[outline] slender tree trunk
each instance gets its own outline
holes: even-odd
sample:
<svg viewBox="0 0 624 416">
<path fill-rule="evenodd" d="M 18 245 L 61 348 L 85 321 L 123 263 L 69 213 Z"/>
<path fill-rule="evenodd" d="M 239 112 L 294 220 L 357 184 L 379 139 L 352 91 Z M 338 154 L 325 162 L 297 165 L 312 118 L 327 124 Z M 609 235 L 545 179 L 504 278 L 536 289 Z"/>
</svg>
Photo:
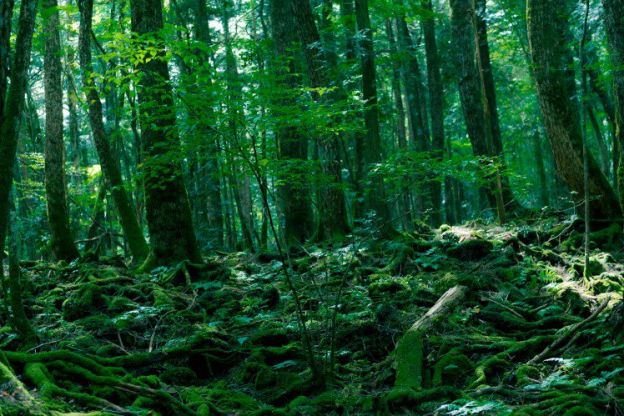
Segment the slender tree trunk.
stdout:
<svg viewBox="0 0 624 416">
<path fill-rule="evenodd" d="M 224 37 L 226 61 L 226 73 L 228 97 L 227 112 L 228 125 L 233 146 L 229 146 L 233 160 L 241 161 L 241 158 L 234 158 L 235 154 L 242 152 L 245 147 L 243 140 L 244 136 L 240 128 L 240 119 L 243 113 L 242 100 L 242 86 L 239 78 L 237 61 L 233 51 L 229 30 L 230 15 L 233 4 L 230 0 L 222 0 L 222 25 L 224 29 Z M 234 196 L 245 243 L 248 249 L 254 252 L 254 224 L 251 216 L 252 212 L 248 174 L 244 173 L 242 184 L 239 178 L 241 171 L 239 167 L 243 163 L 230 163 L 230 180 L 235 194 Z"/>
<path fill-rule="evenodd" d="M 7 231 L 7 225 L 9 218 L 9 197 L 12 185 L 18 137 L 18 127 L 24 106 L 24 102 L 31 52 L 37 5 L 35 0 L 22 0 L 21 4 L 16 43 L 19 47 L 15 49 L 13 62 L 11 68 L 11 83 L 6 94 L 6 98 L 2 97 L 5 101 L 4 113 L 1 120 L 0 131 L 0 255 L 4 249 Z"/>
<path fill-rule="evenodd" d="M 0 4 L 0 126 L 3 120 L 3 115 L 5 111 L 4 106 L 4 100 L 6 97 L 8 83 L 8 79 L 10 67 L 10 39 L 12 22 L 12 18 L 14 6 L 14 0 L 3 0 Z"/>
<path fill-rule="evenodd" d="M 213 242 L 212 246 L 219 249 L 223 248 L 224 242 L 224 224 L 222 204 L 222 194 L 219 175 L 219 165 L 218 161 L 219 153 L 216 137 L 206 127 L 203 131 L 205 137 L 200 148 L 202 155 L 197 159 L 202 173 L 202 183 L 199 188 L 206 191 L 201 194 L 207 199 L 201 203 L 206 204 L 207 208 L 206 214 L 206 218 L 208 226 L 208 237 Z M 208 13 L 205 0 L 198 0 L 195 11 L 194 33 L 197 40 L 202 43 L 207 47 L 210 47 L 212 43 L 210 37 L 208 21 Z M 196 51 L 201 58 L 201 64 L 205 67 L 209 68 L 209 57 L 207 53 L 203 51 Z M 208 119 L 211 119 L 210 115 L 214 114 L 213 107 L 214 103 L 210 102 L 204 109 L 209 111 L 209 115 Z M 209 85 L 213 82 L 209 81 Z"/>
<path fill-rule="evenodd" d="M 624 0 L 603 0 L 605 28 L 606 28 L 609 50 L 609 54 L 612 61 L 614 85 L 613 91 L 615 106 L 615 127 L 614 148 L 619 148 L 620 158 L 618 163 L 617 176 L 620 202 L 624 208 L 624 161 L 622 160 L 624 157 L 624 128 Z"/>
<path fill-rule="evenodd" d="M 386 31 L 389 42 L 392 65 L 392 87 L 393 99 L 396 111 L 396 132 L 398 143 L 398 148 L 404 151 L 407 149 L 407 132 L 405 126 L 406 117 L 403 102 L 401 86 L 401 66 L 397 59 L 397 52 L 396 42 L 393 31 L 391 20 L 387 18 L 386 23 Z M 403 230 L 409 230 L 413 221 L 411 216 L 410 191 L 409 187 L 405 186 L 400 188 L 401 196 L 398 205 L 398 209 L 402 222 Z M 404 179 L 409 183 L 409 176 Z"/>
<path fill-rule="evenodd" d="M 545 168 L 540 134 L 537 128 L 531 136 L 531 143 L 539 184 L 538 186 L 539 204 L 542 208 L 549 204 L 549 194 Z"/>
<path fill-rule="evenodd" d="M 162 4 L 160 0 L 131 0 L 132 30 L 139 36 L 150 34 L 155 36 L 156 43 L 149 43 L 150 50 L 156 49 L 157 55 L 150 60 L 146 59 L 137 64 L 137 69 L 143 73 L 138 83 L 139 113 L 144 150 L 145 186 L 145 196 L 146 212 L 152 252 L 146 266 L 183 260 L 198 262 L 202 261 L 194 232 L 190 205 L 182 176 L 182 170 L 180 142 L 176 125 L 176 115 L 172 89 L 163 45 L 158 32 L 163 29 Z"/>
<path fill-rule="evenodd" d="M 53 254 L 57 260 L 71 261 L 79 256 L 70 227 L 67 200 L 67 190 L 64 164 L 65 160 L 63 134 L 63 92 L 61 78 L 62 73 L 58 5 L 57 0 L 44 0 L 45 14 L 44 32 L 45 40 L 44 78 L 45 96 L 45 108 L 46 112 L 45 127 L 46 144 L 45 149 L 45 183 L 48 218 L 51 234 L 51 245 Z"/>
<path fill-rule="evenodd" d="M 574 2 L 555 0 L 528 0 L 527 7 L 529 41 L 532 61 L 540 105 L 558 173 L 574 193 L 573 197 L 577 203 L 581 203 L 584 195 L 583 164 L 583 150 L 580 119 L 580 109 L 576 89 L 572 55 L 569 46 L 571 37 L 568 19 Z M 621 211 L 617 197 L 592 155 L 588 153 L 589 183 L 589 196 L 591 200 L 591 219 L 615 219 L 621 217 Z"/>
<path fill-rule="evenodd" d="M 79 52 L 83 83 L 88 103 L 88 112 L 95 145 L 106 181 L 119 214 L 119 220 L 125 236 L 135 260 L 144 260 L 147 256 L 149 250 L 123 182 L 119 161 L 114 155 L 108 140 L 108 134 L 103 123 L 103 110 L 98 90 L 93 77 L 93 71 L 90 39 L 92 31 L 93 0 L 83 0 L 79 1 L 80 13 Z"/>
<path fill-rule="evenodd" d="M 383 178 L 378 175 L 371 176 L 370 171 L 373 165 L 382 161 L 382 151 L 380 131 L 379 114 L 376 78 L 375 55 L 373 47 L 373 38 L 368 7 L 368 0 L 355 0 L 356 20 L 360 39 L 362 82 L 362 92 L 364 103 L 364 118 L 367 135 L 362 147 L 362 154 L 359 159 L 364 161 L 364 172 L 359 179 L 365 183 L 370 181 L 370 186 L 364 187 L 365 191 L 364 198 L 366 202 L 367 211 L 371 211 L 375 213 L 378 224 L 383 226 L 383 233 L 389 232 L 392 227 L 390 216 L 385 197 Z"/>
<path fill-rule="evenodd" d="M 440 58 L 438 52 L 435 30 L 435 23 L 432 2 L 431 0 L 422 0 L 422 7 L 430 13 L 422 21 L 422 27 L 424 35 L 428 80 L 432 141 L 431 149 L 433 158 L 437 161 L 441 161 L 444 157 L 445 141 L 444 118 L 444 91 L 441 78 L 440 69 Z M 433 181 L 432 192 L 433 218 L 434 225 L 439 225 L 442 221 L 442 198 L 441 181 Z M 447 198 L 445 209 L 448 216 L 450 198 Z M 451 181 L 447 181 L 447 187 L 452 187 Z"/>
<path fill-rule="evenodd" d="M 485 101 L 485 106 L 486 118 L 489 118 L 489 123 L 491 135 L 491 151 L 492 155 L 498 157 L 498 163 L 500 167 L 497 174 L 497 181 L 500 181 L 501 191 L 505 210 L 514 211 L 518 211 L 519 205 L 513 194 L 506 171 L 506 165 L 503 147 L 497 102 L 496 91 L 491 62 L 489 44 L 487 34 L 487 19 L 486 0 L 474 0 L 474 22 L 478 52 L 478 66 L 481 74 L 482 84 L 482 91 Z"/>
</svg>

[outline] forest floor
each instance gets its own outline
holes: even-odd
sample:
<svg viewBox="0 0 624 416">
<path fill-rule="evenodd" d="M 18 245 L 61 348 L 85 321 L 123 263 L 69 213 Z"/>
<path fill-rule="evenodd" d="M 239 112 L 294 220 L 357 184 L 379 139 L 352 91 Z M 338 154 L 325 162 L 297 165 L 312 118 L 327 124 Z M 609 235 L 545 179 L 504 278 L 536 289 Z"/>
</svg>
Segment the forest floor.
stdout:
<svg viewBox="0 0 624 416">
<path fill-rule="evenodd" d="M 624 292 L 623 245 L 607 232 L 595 233 L 588 278 L 582 278 L 583 262 L 581 224 L 552 217 L 502 227 L 475 223 L 432 230 L 423 226 L 416 232 L 383 242 L 362 232 L 343 245 L 327 248 L 307 247 L 305 253 L 290 259 L 289 276 L 296 287 L 314 352 L 315 372 L 324 374 L 323 383 L 313 379 L 296 314 L 296 302 L 286 280 L 282 263 L 277 255 L 239 253 L 212 257 L 210 270 L 199 271 L 183 264 L 171 269 L 160 268 L 149 274 L 133 274 L 119 258 L 67 265 L 35 263 L 23 265 L 23 282 L 27 309 L 40 340 L 36 347 L 18 352 L 16 336 L 8 324 L 0 332 L 0 415 L 122 414 L 135 415 L 343 415 L 394 414 L 433 415 L 624 415 L 624 308 L 617 306 Z M 411 350 L 396 352 L 397 342 L 450 288 L 462 288 L 464 295 L 433 321 Z M 396 374 L 397 363 L 408 361 L 411 372 L 407 382 Z"/>
</svg>

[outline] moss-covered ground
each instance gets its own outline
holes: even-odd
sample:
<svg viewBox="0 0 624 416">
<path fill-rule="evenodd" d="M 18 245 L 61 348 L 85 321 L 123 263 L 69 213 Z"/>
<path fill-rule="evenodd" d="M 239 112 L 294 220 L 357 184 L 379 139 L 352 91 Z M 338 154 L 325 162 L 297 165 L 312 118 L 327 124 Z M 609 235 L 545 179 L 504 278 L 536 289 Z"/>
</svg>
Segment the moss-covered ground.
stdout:
<svg viewBox="0 0 624 416">
<path fill-rule="evenodd" d="M 242 253 L 214 256 L 205 268 L 184 264 L 143 274 L 135 273 L 119 258 L 69 264 L 22 263 L 22 282 L 25 307 L 37 335 L 37 343 L 25 345 L 14 332 L 3 307 L 0 338 L 0 415 L 386 415 L 615 415 L 624 414 L 624 307 L 620 304 L 624 290 L 623 257 L 617 227 L 594 235 L 588 278 L 583 278 L 580 226 L 553 218 L 502 227 L 476 223 L 430 230 L 426 227 L 387 242 L 363 233 L 333 248 L 311 246 L 287 260 L 289 275 L 297 289 L 314 357 L 307 351 L 296 312 L 295 297 L 287 285 L 280 257 L 270 252 L 257 255 Z M 417 384 L 407 385 L 396 378 L 397 345 L 408 329 L 446 290 L 458 285 L 468 287 L 465 297 L 413 343 L 408 355 L 422 358 L 412 366 Z"/>
</svg>

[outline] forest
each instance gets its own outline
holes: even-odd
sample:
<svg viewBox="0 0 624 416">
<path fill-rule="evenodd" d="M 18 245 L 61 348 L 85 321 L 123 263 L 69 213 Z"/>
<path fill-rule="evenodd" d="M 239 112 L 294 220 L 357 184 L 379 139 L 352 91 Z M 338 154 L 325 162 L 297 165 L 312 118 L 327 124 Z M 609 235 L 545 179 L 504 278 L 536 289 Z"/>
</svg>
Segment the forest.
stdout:
<svg viewBox="0 0 624 416">
<path fill-rule="evenodd" d="M 624 416 L 624 0 L 0 0 L 0 416 L 425 415 Z"/>
</svg>

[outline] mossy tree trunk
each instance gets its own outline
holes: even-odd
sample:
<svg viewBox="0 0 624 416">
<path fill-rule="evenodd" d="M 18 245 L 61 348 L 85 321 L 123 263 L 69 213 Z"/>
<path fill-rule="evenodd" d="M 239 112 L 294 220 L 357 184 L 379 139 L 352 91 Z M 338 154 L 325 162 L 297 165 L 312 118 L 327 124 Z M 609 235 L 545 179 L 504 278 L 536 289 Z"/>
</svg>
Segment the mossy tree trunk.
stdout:
<svg viewBox="0 0 624 416">
<path fill-rule="evenodd" d="M 606 29 L 614 83 L 613 93 L 615 105 L 614 113 L 615 125 L 614 150 L 618 146 L 620 159 L 616 173 L 620 204 L 624 207 L 624 162 L 622 161 L 624 144 L 624 0 L 603 0 L 604 11 L 603 15 Z"/>
<path fill-rule="evenodd" d="M 582 203 L 584 194 L 583 151 L 580 117 L 580 107 L 576 89 L 572 52 L 569 47 L 572 38 L 569 26 L 569 19 L 575 2 L 567 0 L 563 2 L 552 0 L 528 0 L 527 7 L 529 43 L 534 73 L 540 105 L 558 173 L 574 193 L 573 197 L 577 203 Z M 593 156 L 589 152 L 588 156 L 589 176 L 589 193 L 592 219 L 617 219 L 621 217 L 621 210 L 617 196 Z"/>
<path fill-rule="evenodd" d="M 160 0 L 131 0 L 132 30 L 139 38 L 138 48 L 156 48 L 157 56 L 137 63 L 137 68 L 142 74 L 137 86 L 139 102 L 139 118 L 142 132 L 145 180 L 145 206 L 152 253 L 148 265 L 186 260 L 197 262 L 202 261 L 194 232 L 190 204 L 183 180 L 182 153 L 176 123 L 176 114 L 169 74 L 163 45 L 159 33 L 163 28 L 162 4 Z M 143 44 L 140 37 L 148 37 L 156 43 Z"/>
<path fill-rule="evenodd" d="M 57 0 L 45 0 L 43 4 L 45 20 L 44 26 L 45 48 L 44 71 L 45 105 L 45 135 L 46 139 L 45 148 L 45 183 L 48 220 L 51 233 L 51 241 L 52 251 L 56 259 L 70 261 L 78 257 L 79 253 L 75 245 L 69 223 L 66 179 L 64 166 L 65 158 L 63 135 L 63 92 L 61 78 L 61 57 L 58 4 Z"/>
<path fill-rule="evenodd" d="M 83 0 L 79 1 L 80 13 L 79 51 L 83 82 L 87 98 L 89 119 L 96 148 L 104 176 L 118 212 L 120 223 L 131 252 L 136 260 L 144 260 L 148 254 L 148 246 L 136 216 L 122 178 L 119 160 L 115 157 L 108 140 L 109 136 L 103 122 L 103 110 L 97 86 L 94 79 L 90 39 L 92 31 L 93 0 Z"/>
<path fill-rule="evenodd" d="M 9 217 L 9 197 L 13 181 L 13 176 L 16 157 L 19 121 L 24 107 L 24 98 L 26 90 L 30 60 L 37 5 L 36 0 L 22 0 L 21 4 L 16 43 L 19 47 L 15 49 L 11 72 L 11 83 L 8 89 L 6 97 L 0 97 L 0 101 L 4 98 L 5 105 L 0 127 L 0 254 L 4 248 Z"/>
<path fill-rule="evenodd" d="M 0 125 L 2 122 L 4 111 L 4 98 L 5 100 L 8 84 L 8 78 L 10 67 L 10 38 L 14 5 L 14 0 L 3 0 L 0 4 Z"/>
</svg>

